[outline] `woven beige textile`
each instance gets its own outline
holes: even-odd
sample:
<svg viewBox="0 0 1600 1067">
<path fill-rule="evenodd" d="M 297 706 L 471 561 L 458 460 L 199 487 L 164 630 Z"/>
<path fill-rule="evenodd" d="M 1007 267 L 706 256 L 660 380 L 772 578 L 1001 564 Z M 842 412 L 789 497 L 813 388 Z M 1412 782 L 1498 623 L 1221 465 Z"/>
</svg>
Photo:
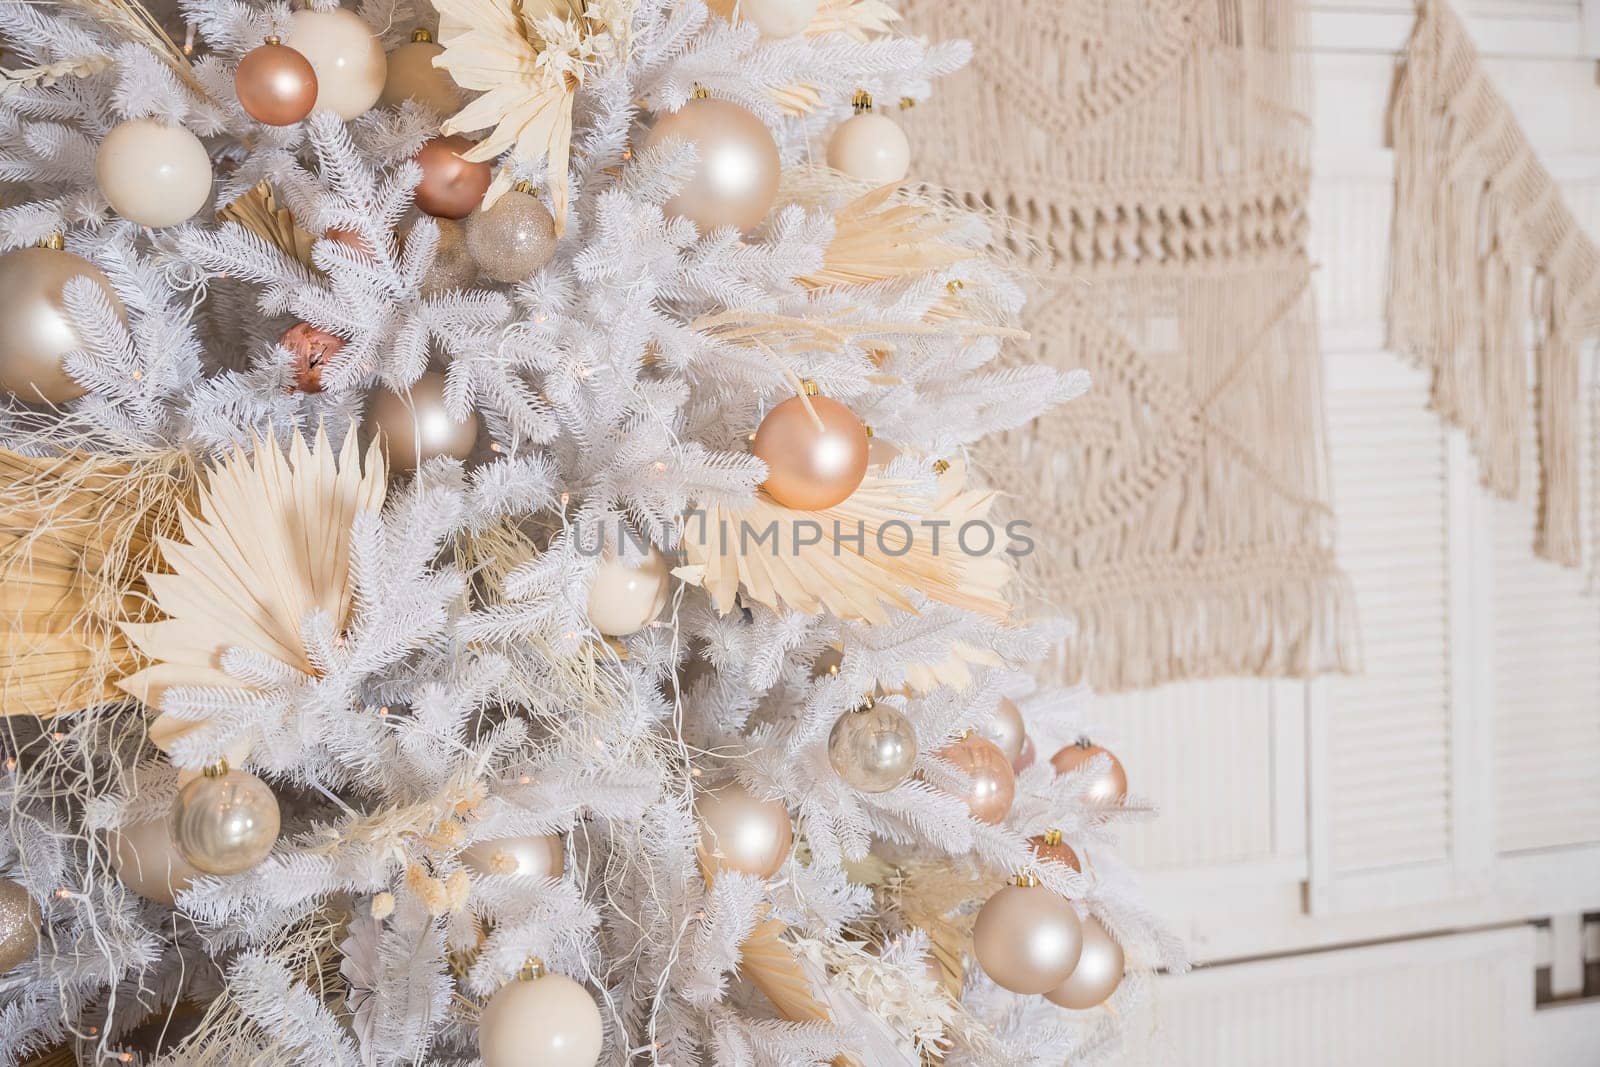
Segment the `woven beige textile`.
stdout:
<svg viewBox="0 0 1600 1067">
<path fill-rule="evenodd" d="M 1032 358 L 1092 370 L 1094 391 L 980 456 L 991 480 L 1019 498 L 1018 511 L 1037 521 L 1040 548 L 1026 561 L 1043 601 L 1075 619 L 1078 633 L 1063 648 L 1063 673 L 1110 691 L 1217 675 L 1301 676 L 1355 665 L 1354 600 L 1335 562 L 1324 433 L 1323 388 L 1306 246 L 1310 135 L 1297 13 L 1291 0 L 920 0 L 907 14 L 915 30 L 972 40 L 975 61 L 929 104 L 904 114 L 918 148 L 917 175 L 1013 216 L 1046 247 L 1031 252 L 1042 290 L 1031 298 Z"/>
<path fill-rule="evenodd" d="M 1582 558 L 1579 355 L 1583 340 L 1596 334 L 1600 292 L 1600 255 L 1566 206 L 1553 179 L 1537 159 L 1506 103 L 1492 86 L 1461 21 L 1443 1 L 1428 0 L 1403 57 L 1391 115 L 1397 182 L 1391 268 L 1390 343 L 1412 357 L 1432 373 L 1432 404 L 1447 421 L 1465 429 L 1479 457 L 1484 484 L 1505 497 L 1517 496 L 1523 465 L 1521 450 L 1531 412 L 1537 433 L 1539 479 L 1535 550 L 1553 561 L 1576 566 Z M 1527 354 L 1530 334 L 1533 342 L 1532 382 Z M 1534 405 L 1528 403 L 1530 385 L 1537 391 Z"/>
</svg>

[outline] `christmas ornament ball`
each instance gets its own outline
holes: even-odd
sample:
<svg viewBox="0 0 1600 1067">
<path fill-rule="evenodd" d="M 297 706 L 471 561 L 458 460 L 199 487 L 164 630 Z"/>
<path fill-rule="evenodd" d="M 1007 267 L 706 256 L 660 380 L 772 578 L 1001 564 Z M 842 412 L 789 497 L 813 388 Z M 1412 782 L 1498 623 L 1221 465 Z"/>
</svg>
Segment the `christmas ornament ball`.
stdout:
<svg viewBox="0 0 1600 1067">
<path fill-rule="evenodd" d="M 461 134 L 432 138 L 423 144 L 414 158 L 423 171 L 423 176 L 415 191 L 416 204 L 421 211 L 436 217 L 459 220 L 471 214 L 481 203 L 492 180 L 492 164 L 488 162 L 472 162 L 461 157 L 475 147 L 475 143 Z"/>
<path fill-rule="evenodd" d="M 938 754 L 968 776 L 969 780 L 964 792 L 960 794 L 974 817 L 990 825 L 1000 823 L 1009 811 L 1015 797 L 1015 774 L 1001 750 L 989 740 L 977 734 L 970 734 L 941 750 Z"/>
<path fill-rule="evenodd" d="M 1059 987 L 1071 974 L 1081 955 L 1083 937 L 1080 921 L 1073 906 L 1064 898 L 1041 885 L 1009 885 L 996 892 L 980 909 L 973 928 L 973 953 L 986 974 L 1001 987 L 1018 994 L 1041 994 Z"/>
<path fill-rule="evenodd" d="M 557 241 L 554 218 L 542 202 L 528 191 L 513 190 L 488 207 L 469 215 L 465 223 L 467 248 L 477 267 L 487 276 L 499 282 L 512 283 L 525 280 L 549 262 L 554 255 Z"/>
<path fill-rule="evenodd" d="M 1077 871 L 1082 871 L 1081 863 L 1075 851 L 1065 843 L 1060 830 L 1052 829 L 1043 834 L 1032 837 L 1030 841 L 1035 857 L 1041 860 L 1061 863 Z"/>
<path fill-rule="evenodd" d="M 979 726 L 979 733 L 993 742 L 1014 766 L 1022 751 L 1026 733 L 1024 721 L 1019 708 L 1009 699 L 1002 697 L 991 715 Z"/>
<path fill-rule="evenodd" d="M 155 819 L 118 828 L 110 836 L 110 863 L 122 883 L 135 893 L 148 900 L 169 906 L 174 905 L 176 893 L 185 890 L 200 873 L 178 853 L 172 840 L 166 820 Z"/>
<path fill-rule="evenodd" d="M 1037 754 L 1034 742 L 1030 735 L 1024 734 L 1022 746 L 1017 756 L 1012 762 L 1014 772 L 1019 774 L 1033 765 L 1037 758 Z"/>
<path fill-rule="evenodd" d="M 425 372 L 403 395 L 382 387 L 374 389 L 368 400 L 365 422 L 368 431 L 383 438 L 390 471 L 394 473 L 415 471 L 422 463 L 438 456 L 447 456 L 460 460 L 468 459 L 476 446 L 479 424 L 476 414 L 469 411 L 465 421 L 454 421 L 445 405 L 445 375 L 435 371 Z"/>
<path fill-rule="evenodd" d="M 817 12 L 818 0 L 741 0 L 739 9 L 741 17 L 755 25 L 763 37 L 774 38 L 792 37 L 805 31 Z"/>
<path fill-rule="evenodd" d="M 1044 994 L 1047 999 L 1062 1007 L 1077 1010 L 1086 1010 L 1096 1007 L 1110 997 L 1122 981 L 1125 971 L 1125 952 L 1097 920 L 1091 917 L 1082 922 L 1082 950 L 1075 968 L 1065 981 Z"/>
<path fill-rule="evenodd" d="M 268 786 L 253 774 L 221 765 L 187 784 L 176 796 L 168 821 L 173 843 L 182 859 L 202 874 L 231 875 L 250 869 L 265 859 L 275 845 L 281 825 L 278 801 Z"/>
<path fill-rule="evenodd" d="M 275 37 L 268 37 L 266 42 L 242 56 L 234 76 L 235 92 L 242 108 L 252 119 L 270 126 L 288 126 L 303 120 L 311 111 L 316 101 L 318 89 L 316 73 L 308 59 L 298 51 L 283 44 Z"/>
<path fill-rule="evenodd" d="M 1098 774 L 1090 784 L 1086 794 L 1089 799 L 1101 804 L 1119 804 L 1126 798 L 1128 785 L 1126 773 L 1121 763 L 1113 753 L 1085 738 L 1081 738 L 1075 742 L 1061 749 L 1051 757 L 1051 763 L 1057 775 L 1072 773 L 1088 764 L 1098 755 L 1107 756 L 1109 763 L 1108 769 Z"/>
<path fill-rule="evenodd" d="M 124 308 L 104 273 L 84 258 L 54 247 L 17 248 L 0 256 L 0 388 L 22 402 L 60 404 L 79 398 L 88 390 L 68 375 L 63 362 L 68 353 L 82 346 L 82 340 L 66 312 L 64 290 L 73 277 L 88 277 L 102 292 L 114 308 L 125 318 Z"/>
<path fill-rule="evenodd" d="M 0 877 L 0 975 L 8 972 L 32 957 L 37 950 L 42 919 L 39 908 L 28 892 L 18 882 Z"/>
<path fill-rule="evenodd" d="M 653 545 L 645 558 L 635 563 L 614 557 L 601 560 L 590 587 L 587 609 L 589 620 L 601 634 L 613 637 L 624 637 L 639 631 L 656 618 L 667 602 L 670 590 L 670 567 L 665 557 Z"/>
<path fill-rule="evenodd" d="M 423 280 L 422 289 L 426 296 L 443 291 L 470 287 L 478 280 L 479 268 L 468 251 L 464 223 L 446 218 L 435 218 L 434 222 L 439 230 L 433 260 Z M 408 239 L 413 227 L 405 231 Z"/>
<path fill-rule="evenodd" d="M 563 975 L 545 974 L 539 977 L 517 980 L 504 985 L 491 998 L 480 1015 L 478 1037 L 481 1058 L 486 1067 L 594 1067 L 602 1052 L 603 1028 L 600 1012 L 594 998 L 582 985 Z"/>
<path fill-rule="evenodd" d="M 903 181 L 908 174 L 910 162 L 910 147 L 906 135 L 897 123 L 887 117 L 868 111 L 855 115 L 840 125 L 830 137 L 827 149 L 827 161 L 829 166 L 853 178 L 879 186 Z"/>
<path fill-rule="evenodd" d="M 792 846 L 793 832 L 790 815 L 782 801 L 760 799 L 738 782 L 699 795 L 695 801 L 695 810 L 701 826 L 701 852 L 708 866 L 715 871 L 738 871 L 764 879 L 772 877 L 782 866 Z"/>
<path fill-rule="evenodd" d="M 565 842 L 562 834 L 505 837 L 477 842 L 462 850 L 458 857 L 465 867 L 480 875 L 496 875 L 551 879 L 560 877 L 565 868 Z"/>
<path fill-rule="evenodd" d="M 388 54 L 386 64 L 386 78 L 378 103 L 381 107 L 396 107 L 408 99 L 413 99 L 438 114 L 448 116 L 460 108 L 462 94 L 447 72 L 433 65 L 433 59 L 444 51 L 427 30 L 419 29 L 414 32 L 410 41 L 399 46 Z"/>
<path fill-rule="evenodd" d="M 279 337 L 278 345 L 291 354 L 291 368 L 294 374 L 296 391 L 308 394 L 320 393 L 322 389 L 321 377 L 324 369 L 338 355 L 346 341 L 337 335 L 305 322 L 301 322 L 292 326 Z"/>
<path fill-rule="evenodd" d="M 212 184 L 211 160 L 202 142 L 190 130 L 148 118 L 127 120 L 112 128 L 102 141 L 94 161 L 97 185 L 111 207 L 122 217 L 143 226 L 158 228 L 181 224 L 201 209 L 209 197 Z"/>
<path fill-rule="evenodd" d="M 846 712 L 835 723 L 828 740 L 828 755 L 830 764 L 841 779 L 854 788 L 867 793 L 879 793 L 894 788 L 911 774 L 918 752 L 915 728 L 901 711 L 885 702 L 876 701 Z"/>
<path fill-rule="evenodd" d="M 702 233 L 727 224 L 746 231 L 764 219 L 777 196 L 781 163 L 775 141 L 765 124 L 750 111 L 726 101 L 703 98 L 691 100 L 677 111 L 660 116 L 646 139 L 646 148 L 674 137 L 695 145 L 699 156 L 695 168 L 685 187 L 662 208 L 668 216 L 690 219 Z"/>
<path fill-rule="evenodd" d="M 813 395 L 808 398 L 816 420 L 801 397 L 788 398 L 769 411 L 760 424 L 751 447 L 752 453 L 767 463 L 768 476 L 762 487 L 779 504 L 794 509 L 811 511 L 827 509 L 844 501 L 860 486 L 867 469 L 868 441 L 863 424 L 848 407 L 827 397 Z"/>
<path fill-rule="evenodd" d="M 386 81 L 387 61 L 379 40 L 360 16 L 343 7 L 329 10 L 298 10 L 291 14 L 291 30 L 285 44 L 305 56 L 317 76 L 316 107 L 330 109 L 343 120 L 354 119 L 369 110 L 379 99 Z"/>
</svg>

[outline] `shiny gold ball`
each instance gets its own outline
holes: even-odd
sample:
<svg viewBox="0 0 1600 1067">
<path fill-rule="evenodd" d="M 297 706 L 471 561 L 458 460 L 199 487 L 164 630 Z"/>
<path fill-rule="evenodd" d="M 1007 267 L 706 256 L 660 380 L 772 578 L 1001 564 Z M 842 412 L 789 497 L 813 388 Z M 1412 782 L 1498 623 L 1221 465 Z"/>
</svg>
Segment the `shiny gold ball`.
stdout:
<svg viewBox="0 0 1600 1067">
<path fill-rule="evenodd" d="M 1082 922 L 1082 951 L 1074 970 L 1064 982 L 1044 994 L 1047 999 L 1062 1007 L 1077 1010 L 1088 1010 L 1106 1001 L 1121 983 L 1125 972 L 1125 952 L 1097 920 L 1091 917 Z"/>
<path fill-rule="evenodd" d="M 1014 764 L 1021 754 L 1026 733 L 1022 714 L 1014 702 L 1002 696 L 994 711 L 978 728 L 978 732 L 991 741 L 1004 753 L 1008 761 Z"/>
<path fill-rule="evenodd" d="M 34 956 L 38 949 L 42 916 L 36 903 L 25 889 L 13 880 L 0 878 L 0 974 L 7 973 Z"/>
<path fill-rule="evenodd" d="M 841 779 L 854 788 L 866 793 L 880 793 L 893 788 L 911 775 L 918 753 L 918 745 L 914 726 L 900 710 L 885 702 L 879 701 L 845 713 L 836 721 L 828 740 L 828 753 L 830 764 Z"/>
<path fill-rule="evenodd" d="M 64 363 L 66 355 L 84 343 L 66 312 L 64 289 L 74 277 L 90 278 L 126 322 L 125 310 L 106 276 L 88 260 L 64 250 L 40 247 L 15 249 L 0 256 L 0 387 L 17 399 L 29 403 L 62 404 L 82 396 L 87 390 L 66 372 Z"/>
<path fill-rule="evenodd" d="M 530 193 L 514 190 L 501 197 L 496 203 L 469 216 L 465 222 L 467 247 L 478 268 L 487 276 L 497 281 L 508 283 L 520 282 L 530 277 L 553 258 L 557 243 L 554 218 L 541 201 Z"/>
<path fill-rule="evenodd" d="M 673 137 L 693 144 L 699 153 L 695 169 L 684 188 L 662 208 L 668 216 L 688 218 L 703 234 L 719 226 L 732 226 L 749 231 L 765 218 L 777 196 L 781 166 L 778 149 L 770 131 L 762 121 L 746 109 L 726 101 L 706 98 L 691 100 L 677 111 L 660 116 L 646 139 L 647 148 Z"/>
<path fill-rule="evenodd" d="M 462 850 L 458 857 L 464 866 L 478 874 L 552 879 L 561 877 L 565 864 L 565 844 L 563 834 L 507 837 L 478 842 Z"/>
<path fill-rule="evenodd" d="M 424 374 L 404 396 L 382 387 L 375 388 L 369 397 L 365 423 L 366 431 L 381 436 L 391 473 L 411 472 L 428 460 L 441 455 L 463 460 L 471 455 L 476 445 L 479 423 L 475 413 L 469 412 L 465 421 L 459 422 L 452 419 L 445 406 L 445 375 L 431 371 Z"/>
<path fill-rule="evenodd" d="M 173 844 L 184 860 L 203 874 L 232 875 L 254 867 L 269 855 L 277 840 L 280 828 L 280 812 L 277 798 L 266 784 L 249 772 L 232 769 L 194 779 L 179 792 L 168 819 Z"/>
<path fill-rule="evenodd" d="M 1013 885 L 1001 888 L 982 906 L 973 928 L 973 947 L 976 960 L 990 978 L 1004 988 L 1018 994 L 1042 994 L 1061 985 L 1077 965 L 1082 948 L 1082 931 L 1077 913 L 1069 902 L 1046 887 Z"/>
<path fill-rule="evenodd" d="M 808 397 L 817 417 L 815 421 L 801 397 L 793 397 L 778 404 L 763 418 L 752 444 L 752 453 L 768 465 L 768 476 L 763 485 L 764 491 L 782 506 L 807 511 L 823 510 L 843 502 L 861 485 L 867 469 L 868 443 L 864 425 L 847 406 L 821 395 Z"/>
<path fill-rule="evenodd" d="M 384 107 L 394 107 L 408 99 L 413 99 L 441 116 L 449 116 L 460 108 L 463 94 L 447 72 L 433 65 L 433 59 L 445 51 L 442 46 L 430 40 L 412 40 L 388 52 L 386 80 L 377 105 Z"/>
<path fill-rule="evenodd" d="M 772 877 L 782 866 L 791 849 L 793 837 L 792 821 L 782 800 L 757 798 L 744 786 L 735 782 L 696 797 L 695 808 L 701 827 L 701 851 L 707 865 L 713 871 L 739 871 L 764 879 Z"/>
</svg>

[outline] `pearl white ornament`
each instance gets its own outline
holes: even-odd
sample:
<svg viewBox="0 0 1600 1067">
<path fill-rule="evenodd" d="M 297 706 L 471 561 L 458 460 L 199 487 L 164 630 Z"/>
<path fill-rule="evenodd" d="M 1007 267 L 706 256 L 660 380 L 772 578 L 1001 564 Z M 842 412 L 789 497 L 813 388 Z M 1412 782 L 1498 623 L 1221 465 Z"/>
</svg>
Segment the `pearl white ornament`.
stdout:
<svg viewBox="0 0 1600 1067">
<path fill-rule="evenodd" d="M 739 9 L 741 18 L 755 25 L 764 37 L 773 38 L 791 37 L 804 32 L 816 15 L 819 0 L 740 0 Z"/>
<path fill-rule="evenodd" d="M 827 151 L 827 165 L 854 178 L 880 186 L 904 180 L 909 170 L 910 146 L 905 134 L 894 120 L 872 112 L 864 112 L 856 115 L 839 126 L 830 139 Z"/>
<path fill-rule="evenodd" d="M 327 11 L 301 10 L 291 14 L 291 30 L 285 43 L 305 56 L 316 72 L 318 89 L 315 107 L 329 109 L 345 120 L 356 118 L 373 107 L 383 92 L 387 74 L 387 60 L 380 41 L 362 19 L 352 11 L 340 8 Z"/>
<path fill-rule="evenodd" d="M 547 974 L 509 983 L 496 992 L 480 1014 L 478 1034 L 479 1050 L 485 1067 L 591 1067 L 599 1061 L 603 1042 L 602 1020 L 594 998 L 582 985 L 563 975 Z"/>
<path fill-rule="evenodd" d="M 563 834 L 551 834 L 501 838 L 474 843 L 461 851 L 459 858 L 464 866 L 478 874 L 539 878 L 559 878 L 564 871 L 565 847 Z"/>
<path fill-rule="evenodd" d="M 655 619 L 667 602 L 670 585 L 670 567 L 664 556 L 652 546 L 647 557 L 636 566 L 615 558 L 603 560 L 597 569 L 590 591 L 587 609 L 588 617 L 597 630 L 605 636 L 621 637 L 633 634 Z"/>
<path fill-rule="evenodd" d="M 185 221 L 201 209 L 209 197 L 212 184 L 212 164 L 203 143 L 187 129 L 146 118 L 126 121 L 113 128 L 103 140 L 96 155 L 95 170 L 97 186 L 115 211 L 128 220 L 147 227 L 168 227 Z"/>
<path fill-rule="evenodd" d="M 224 763 L 218 770 L 190 782 L 179 793 L 172 806 L 168 824 L 174 846 L 183 859 L 204 874 L 233 875 L 248 869 L 264 860 L 276 843 L 280 828 L 280 811 L 276 797 L 268 786 L 253 774 L 239 770 L 229 770 Z"/>
</svg>

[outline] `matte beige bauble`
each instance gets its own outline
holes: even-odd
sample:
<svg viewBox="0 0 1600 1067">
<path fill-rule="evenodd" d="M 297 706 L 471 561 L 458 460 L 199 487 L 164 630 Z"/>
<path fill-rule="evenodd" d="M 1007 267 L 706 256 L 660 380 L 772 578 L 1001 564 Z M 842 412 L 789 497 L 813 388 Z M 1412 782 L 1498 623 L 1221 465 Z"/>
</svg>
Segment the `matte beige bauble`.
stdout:
<svg viewBox="0 0 1600 1067">
<path fill-rule="evenodd" d="M 646 147 L 656 146 L 670 138 L 686 141 L 696 147 L 699 156 L 692 175 L 678 195 L 664 205 L 666 215 L 690 219 L 702 233 L 723 225 L 749 230 L 764 219 L 777 197 L 781 164 L 774 137 L 762 121 L 741 106 L 725 101 L 702 98 L 691 100 L 677 111 L 660 116 L 646 139 Z"/>
<path fill-rule="evenodd" d="M 938 755 L 968 776 L 964 790 L 959 795 L 975 818 L 990 825 L 1001 823 L 1009 812 L 1015 796 L 1015 772 L 999 748 L 986 738 L 974 733 L 939 751 Z"/>
<path fill-rule="evenodd" d="M 812 21 L 818 9 L 818 0 L 740 0 L 739 9 L 742 18 L 755 25 L 763 37 L 774 38 L 792 37 L 805 31 Z"/>
<path fill-rule="evenodd" d="M 82 396 L 87 390 L 65 370 L 65 357 L 84 343 L 65 310 L 65 288 L 73 278 L 88 277 L 125 320 L 124 308 L 106 276 L 86 259 L 55 247 L 17 248 L 0 256 L 0 388 L 23 402 L 61 404 Z"/>
<path fill-rule="evenodd" d="M 181 857 L 172 841 L 167 820 L 155 819 L 122 827 L 111 833 L 109 841 L 111 866 L 125 886 L 145 899 L 169 906 L 175 903 L 176 894 L 188 888 L 199 872 Z"/>
<path fill-rule="evenodd" d="M 95 159 L 96 184 L 114 211 L 131 222 L 154 228 L 173 226 L 190 218 L 206 204 L 213 183 L 210 157 L 200 139 L 184 127 L 144 118 L 125 121 L 113 128 L 102 141 Z"/>
<path fill-rule="evenodd" d="M 828 143 L 827 160 L 829 166 L 853 178 L 878 186 L 904 181 L 909 169 L 910 149 L 906 136 L 897 123 L 887 117 L 871 112 L 863 112 L 847 120 L 836 129 Z"/>
<path fill-rule="evenodd" d="M 0 878 L 0 975 L 8 972 L 34 956 L 38 948 L 42 918 L 38 906 L 24 887 L 10 879 Z"/>
<path fill-rule="evenodd" d="M 1126 797 L 1128 785 L 1126 773 L 1120 761 L 1107 749 L 1091 742 L 1088 738 L 1080 738 L 1075 742 L 1057 751 L 1051 758 L 1052 766 L 1058 775 L 1073 773 L 1078 771 L 1100 755 L 1107 757 L 1108 766 L 1094 777 L 1085 793 L 1088 798 L 1100 804 L 1120 804 Z"/>
<path fill-rule="evenodd" d="M 445 406 L 445 374 L 429 370 L 403 395 L 382 387 L 375 388 L 369 396 L 364 426 L 368 433 L 381 436 L 391 472 L 411 472 L 428 460 L 442 455 L 464 461 L 471 455 L 476 445 L 480 420 L 471 410 L 464 421 L 454 421 Z"/>
<path fill-rule="evenodd" d="M 1090 917 L 1082 922 L 1082 951 L 1073 971 L 1064 982 L 1044 994 L 1047 999 L 1062 1007 L 1077 1010 L 1088 1010 L 1106 1001 L 1119 986 L 1125 974 L 1125 956 L 1122 948 L 1095 918 Z"/>
<path fill-rule="evenodd" d="M 843 503 L 860 485 L 867 471 L 868 441 L 863 424 L 846 405 L 816 394 L 807 398 L 793 397 L 778 404 L 763 418 L 751 445 L 751 452 L 767 464 L 768 474 L 762 489 L 779 504 L 797 510 L 818 511 Z"/>
<path fill-rule="evenodd" d="M 994 743 L 1014 766 L 1021 753 L 1026 735 L 1025 725 L 1020 710 L 1014 702 L 1002 696 L 991 714 L 979 727 L 979 733 Z"/>
<path fill-rule="evenodd" d="M 458 857 L 465 867 L 479 874 L 551 879 L 560 877 L 565 867 L 565 842 L 562 834 L 515 836 L 477 842 L 462 850 Z"/>
<path fill-rule="evenodd" d="M 242 108 L 253 119 L 269 126 L 286 126 L 302 121 L 311 111 L 317 98 L 317 78 L 311 64 L 301 53 L 283 44 L 275 37 L 269 37 L 265 43 L 245 54 L 236 69 L 234 79 L 235 92 Z"/>
<path fill-rule="evenodd" d="M 483 274 L 497 281 L 511 283 L 525 280 L 549 262 L 555 253 L 557 241 L 554 218 L 541 201 L 529 191 L 517 188 L 503 196 L 492 205 L 470 215 L 465 222 L 467 244 L 471 257 Z"/>
<path fill-rule="evenodd" d="M 883 701 L 870 701 L 841 715 L 830 732 L 827 747 L 830 764 L 841 779 L 854 788 L 867 793 L 879 793 L 894 788 L 911 774 L 918 754 L 918 745 L 914 726 L 899 709 Z"/>
<path fill-rule="evenodd" d="M 314 69 L 317 79 L 316 107 L 330 110 L 345 120 L 356 118 L 370 109 L 378 100 L 384 89 L 387 71 L 387 60 L 380 41 L 360 16 L 344 7 L 330 10 L 301 10 L 293 12 L 290 34 L 284 43 L 304 55 Z"/>
<path fill-rule="evenodd" d="M 449 116 L 460 108 L 462 101 L 461 91 L 446 71 L 433 65 L 433 59 L 445 51 L 426 29 L 419 29 L 413 32 L 410 42 L 400 45 L 388 54 L 386 78 L 378 103 L 384 107 L 395 107 L 410 98 L 441 116 Z"/>
<path fill-rule="evenodd" d="M 597 630 L 606 636 L 623 637 L 637 632 L 654 620 L 667 603 L 670 591 L 670 565 L 662 554 L 652 545 L 646 557 L 633 563 L 617 558 L 602 559 L 591 584 L 587 606 L 588 617 Z"/>
<path fill-rule="evenodd" d="M 988 976 L 1000 986 L 1018 994 L 1042 994 L 1059 986 L 1074 971 L 1083 946 L 1080 920 L 1071 904 L 1053 891 L 1037 884 L 1003 886 L 981 907 L 973 928 L 973 955 Z"/>
<path fill-rule="evenodd" d="M 255 866 L 268 856 L 276 843 L 280 827 L 280 812 L 277 799 L 269 787 L 255 775 L 221 765 L 186 785 L 175 798 L 168 822 L 172 841 L 182 859 L 202 874 L 233 875 Z"/>
<path fill-rule="evenodd" d="M 603 1025 L 597 1004 L 586 988 L 564 975 L 544 974 L 507 983 L 493 995 L 479 1017 L 478 1042 L 484 1067 L 595 1067 L 603 1048 Z"/>
<path fill-rule="evenodd" d="M 793 837 L 792 821 L 787 808 L 781 800 L 757 798 L 744 785 L 734 782 L 696 797 L 695 808 L 701 827 L 701 852 L 709 869 L 713 871 L 738 871 L 764 879 L 772 877 L 782 866 L 791 849 Z"/>
</svg>

